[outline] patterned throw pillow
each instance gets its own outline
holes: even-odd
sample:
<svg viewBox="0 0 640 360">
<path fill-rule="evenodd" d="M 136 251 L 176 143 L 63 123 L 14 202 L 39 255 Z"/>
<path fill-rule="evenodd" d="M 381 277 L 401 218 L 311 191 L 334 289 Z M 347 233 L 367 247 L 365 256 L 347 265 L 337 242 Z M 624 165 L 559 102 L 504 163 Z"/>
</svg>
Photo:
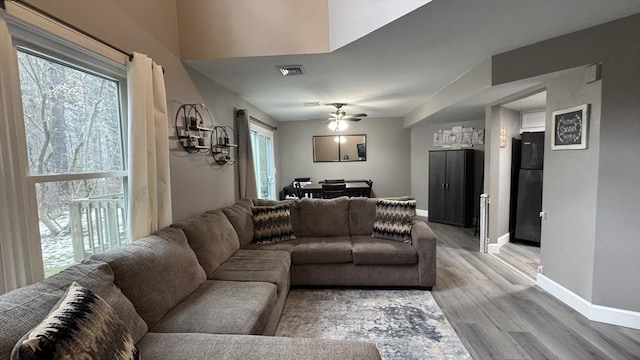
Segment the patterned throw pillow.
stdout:
<svg viewBox="0 0 640 360">
<path fill-rule="evenodd" d="M 91 291 L 73 282 L 61 300 L 47 316 L 44 320 L 21 339 L 13 349 L 11 359 L 113 359 L 139 360 L 139 354 L 131 336 L 113 309 L 107 302 Z"/>
<path fill-rule="evenodd" d="M 283 204 L 274 206 L 259 206 L 251 207 L 253 217 L 254 229 L 254 240 L 259 244 L 263 244 L 287 240 L 295 239 L 292 226 L 290 212 L 290 208 L 288 204 Z"/>
<path fill-rule="evenodd" d="M 416 214 L 416 200 L 398 200 L 378 199 L 376 203 L 376 210 L 373 227 L 372 237 L 405 242 L 411 242 L 411 231 L 413 218 Z"/>
</svg>

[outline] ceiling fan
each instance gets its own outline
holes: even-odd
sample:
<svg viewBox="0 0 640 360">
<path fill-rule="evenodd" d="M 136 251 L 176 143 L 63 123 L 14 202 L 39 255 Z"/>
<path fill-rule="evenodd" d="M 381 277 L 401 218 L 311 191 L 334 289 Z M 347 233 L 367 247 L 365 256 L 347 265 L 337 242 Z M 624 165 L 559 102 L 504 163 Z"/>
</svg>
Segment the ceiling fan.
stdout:
<svg viewBox="0 0 640 360">
<path fill-rule="evenodd" d="M 347 125 L 346 121 L 350 121 L 355 122 L 360 121 L 362 117 L 366 117 L 368 115 L 364 113 L 349 115 L 345 114 L 347 113 L 341 107 L 348 105 L 345 103 L 333 103 L 329 105 L 335 106 L 336 110 L 333 112 L 329 113 L 330 117 L 329 119 L 328 126 L 332 131 L 341 131 L 346 129 L 348 125 Z"/>
</svg>

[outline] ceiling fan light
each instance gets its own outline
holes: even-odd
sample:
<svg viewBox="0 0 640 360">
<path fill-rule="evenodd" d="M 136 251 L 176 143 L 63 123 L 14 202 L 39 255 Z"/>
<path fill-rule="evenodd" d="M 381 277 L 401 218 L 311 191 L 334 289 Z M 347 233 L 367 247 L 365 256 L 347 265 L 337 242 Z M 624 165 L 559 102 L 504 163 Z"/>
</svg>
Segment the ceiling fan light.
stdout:
<svg viewBox="0 0 640 360">
<path fill-rule="evenodd" d="M 335 131 L 341 131 L 345 130 L 348 126 L 349 125 L 345 122 L 343 121 L 339 121 L 335 120 L 337 121 L 332 121 L 328 123 L 328 126 L 330 130 Z"/>
</svg>

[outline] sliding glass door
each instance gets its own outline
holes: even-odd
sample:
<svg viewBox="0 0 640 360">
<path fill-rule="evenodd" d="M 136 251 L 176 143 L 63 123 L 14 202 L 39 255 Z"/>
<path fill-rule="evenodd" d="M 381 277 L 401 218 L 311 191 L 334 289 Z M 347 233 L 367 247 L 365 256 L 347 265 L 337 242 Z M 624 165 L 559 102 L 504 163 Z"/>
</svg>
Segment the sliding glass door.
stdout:
<svg viewBox="0 0 640 360">
<path fill-rule="evenodd" d="M 276 200 L 275 175 L 274 146 L 273 131 L 264 128 L 251 123 L 250 128 L 254 162 L 256 177 L 256 181 L 258 193 L 258 197 L 262 199 L 267 199 Z"/>
</svg>

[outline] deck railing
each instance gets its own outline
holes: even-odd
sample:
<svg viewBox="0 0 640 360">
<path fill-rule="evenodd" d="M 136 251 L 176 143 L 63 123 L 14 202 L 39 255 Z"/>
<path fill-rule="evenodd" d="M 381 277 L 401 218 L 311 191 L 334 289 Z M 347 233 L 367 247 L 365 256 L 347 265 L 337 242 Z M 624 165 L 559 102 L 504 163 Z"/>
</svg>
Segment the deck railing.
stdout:
<svg viewBox="0 0 640 360">
<path fill-rule="evenodd" d="M 74 260 L 79 263 L 93 254 L 118 247 L 127 242 L 125 202 L 122 193 L 100 197 L 74 200 L 71 204 L 70 213 L 71 234 L 73 247 Z"/>
</svg>

